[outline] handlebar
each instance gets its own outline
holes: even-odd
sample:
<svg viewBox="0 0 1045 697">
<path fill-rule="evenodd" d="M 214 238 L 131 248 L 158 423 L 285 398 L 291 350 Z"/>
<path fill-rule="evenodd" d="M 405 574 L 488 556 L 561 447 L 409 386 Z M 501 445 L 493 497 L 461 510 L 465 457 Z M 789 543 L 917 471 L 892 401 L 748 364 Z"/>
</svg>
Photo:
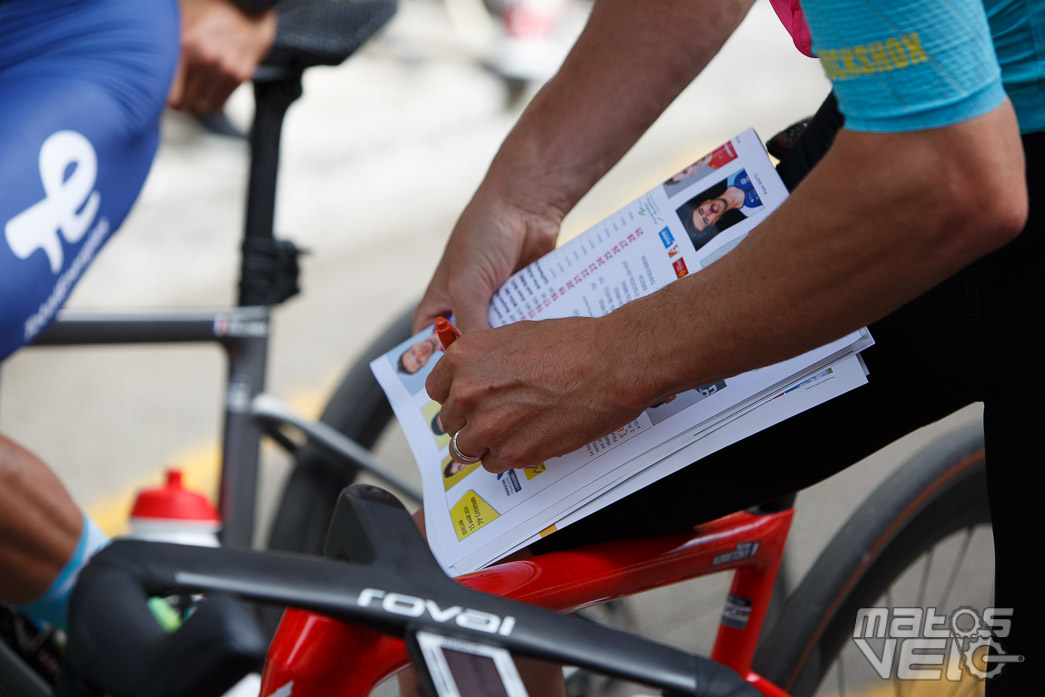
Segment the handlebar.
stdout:
<svg viewBox="0 0 1045 697">
<path fill-rule="evenodd" d="M 328 559 L 236 549 L 202 548 L 120 539 L 94 557 L 82 573 L 71 602 L 67 664 L 82 684 L 103 689 L 116 697 L 126 695 L 219 694 L 210 690 L 237 677 L 226 672 L 216 678 L 197 664 L 215 648 L 201 646 L 202 627 L 218 622 L 230 623 L 219 639 L 237 646 L 231 657 L 212 662 L 234 661 L 243 673 L 261 635 L 240 620 L 227 596 L 311 610 L 398 637 L 420 630 L 440 632 L 453 617 L 453 630 L 476 642 L 496 644 L 518 655 L 577 666 L 658 687 L 676 695 L 707 697 L 752 697 L 759 693 L 730 669 L 715 662 L 600 625 L 464 587 L 443 573 L 403 506 L 390 494 L 374 486 L 354 485 L 341 493 L 328 538 Z M 176 590 L 209 595 L 199 610 L 174 634 L 163 634 L 145 608 L 146 597 Z M 172 666 L 164 674 L 156 669 L 160 659 Z M 217 600 L 220 607 L 203 616 L 203 609 Z M 187 628 L 193 631 L 187 639 L 180 636 Z"/>
</svg>

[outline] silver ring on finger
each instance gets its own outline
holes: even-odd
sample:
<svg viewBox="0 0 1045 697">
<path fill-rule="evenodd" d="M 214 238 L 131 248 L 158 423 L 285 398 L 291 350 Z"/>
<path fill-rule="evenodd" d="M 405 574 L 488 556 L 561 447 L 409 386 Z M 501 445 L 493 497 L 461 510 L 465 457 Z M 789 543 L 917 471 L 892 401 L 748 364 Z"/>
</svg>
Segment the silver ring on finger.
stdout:
<svg viewBox="0 0 1045 697">
<path fill-rule="evenodd" d="M 455 432 L 451 441 L 451 449 L 456 459 L 465 463 L 472 463 L 479 462 L 482 456 L 470 456 L 462 453 L 458 446 L 458 436 L 463 428 Z"/>
</svg>

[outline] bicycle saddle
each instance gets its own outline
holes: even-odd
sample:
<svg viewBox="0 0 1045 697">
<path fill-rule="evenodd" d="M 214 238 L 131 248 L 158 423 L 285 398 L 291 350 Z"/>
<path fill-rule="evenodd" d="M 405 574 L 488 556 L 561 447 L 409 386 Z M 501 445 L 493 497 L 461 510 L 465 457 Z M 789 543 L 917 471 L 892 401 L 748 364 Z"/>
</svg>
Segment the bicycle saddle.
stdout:
<svg viewBox="0 0 1045 697">
<path fill-rule="evenodd" d="M 273 46 L 261 65 L 273 67 L 289 67 L 303 69 L 318 65 L 339 65 L 377 33 L 394 16 L 397 6 L 393 0 L 282 0 L 277 6 L 277 28 Z"/>
</svg>

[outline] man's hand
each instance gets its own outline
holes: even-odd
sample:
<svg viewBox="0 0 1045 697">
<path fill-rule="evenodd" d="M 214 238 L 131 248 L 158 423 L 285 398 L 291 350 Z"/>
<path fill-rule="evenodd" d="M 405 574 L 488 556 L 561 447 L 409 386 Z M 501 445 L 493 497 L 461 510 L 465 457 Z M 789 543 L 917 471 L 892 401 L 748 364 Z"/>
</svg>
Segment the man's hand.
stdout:
<svg viewBox="0 0 1045 697">
<path fill-rule="evenodd" d="M 463 213 L 452 234 L 439 264 L 415 314 L 413 328 L 414 334 L 432 324 L 436 317 L 453 312 L 457 325 L 464 331 L 489 328 L 488 308 L 491 297 L 513 272 L 534 261 L 554 248 L 561 218 L 553 214 L 536 214 L 499 202 L 488 202 L 492 198 L 480 191 Z"/>
<path fill-rule="evenodd" d="M 623 366 L 629 362 L 624 345 L 628 337 L 619 335 L 609 316 L 599 319 L 575 318 L 515 323 L 498 329 L 467 332 L 450 346 L 425 383 L 430 396 L 442 404 L 441 421 L 448 434 L 460 432 L 457 443 L 462 454 L 481 456 L 484 468 L 492 472 L 538 465 L 549 458 L 569 453 L 635 419 L 645 406 L 628 403 L 635 398 L 635 381 Z"/>
<path fill-rule="evenodd" d="M 561 221 L 583 195 L 617 162 L 718 50 L 749 9 L 754 0 L 666 0 L 654 11 L 638 0 L 606 0 L 594 4 L 588 23 L 557 75 L 536 94 L 498 152 L 480 188 L 459 221 L 414 318 L 415 333 L 432 323 L 436 316 L 452 311 L 463 330 L 486 328 L 489 301 L 495 291 L 514 272 L 552 249 Z"/>
<path fill-rule="evenodd" d="M 276 24 L 275 9 L 254 15 L 245 13 L 229 0 L 179 0 L 181 11 L 181 41 L 182 51 L 168 98 L 169 106 L 198 115 L 219 111 L 231 93 L 238 85 L 252 76 L 258 64 L 268 51 L 275 36 Z"/>
</svg>

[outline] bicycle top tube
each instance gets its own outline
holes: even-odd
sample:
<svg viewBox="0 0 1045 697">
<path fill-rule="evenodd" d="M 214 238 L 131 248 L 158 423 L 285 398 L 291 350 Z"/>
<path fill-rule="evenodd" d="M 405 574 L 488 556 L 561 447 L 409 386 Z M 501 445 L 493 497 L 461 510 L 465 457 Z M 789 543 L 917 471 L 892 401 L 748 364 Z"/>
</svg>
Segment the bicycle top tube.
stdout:
<svg viewBox="0 0 1045 697">
<path fill-rule="evenodd" d="M 132 695 L 135 683 L 150 684 L 155 695 L 154 664 L 161 660 L 178 665 L 197 657 L 172 655 L 176 648 L 200 649 L 199 644 L 175 639 L 183 630 L 162 638 L 146 607 L 146 598 L 175 589 L 218 595 L 228 593 L 250 600 L 294 606 L 397 637 L 419 630 L 452 631 L 481 643 L 493 643 L 520 655 L 569 664 L 660 687 L 674 694 L 714 696 L 759 694 L 732 670 L 709 660 L 569 616 L 474 590 L 449 579 L 439 568 L 408 514 L 395 498 L 376 487 L 357 485 L 344 491 L 330 529 L 336 560 L 231 549 L 207 549 L 128 540 L 118 541 L 96 556 L 81 575 L 70 608 L 68 663 L 87 683 L 107 688 L 115 682 Z M 361 673 L 369 667 L 362 661 L 354 665 Z M 253 640 L 242 640 L 248 655 Z M 182 629 L 197 621 L 193 614 Z"/>
</svg>

